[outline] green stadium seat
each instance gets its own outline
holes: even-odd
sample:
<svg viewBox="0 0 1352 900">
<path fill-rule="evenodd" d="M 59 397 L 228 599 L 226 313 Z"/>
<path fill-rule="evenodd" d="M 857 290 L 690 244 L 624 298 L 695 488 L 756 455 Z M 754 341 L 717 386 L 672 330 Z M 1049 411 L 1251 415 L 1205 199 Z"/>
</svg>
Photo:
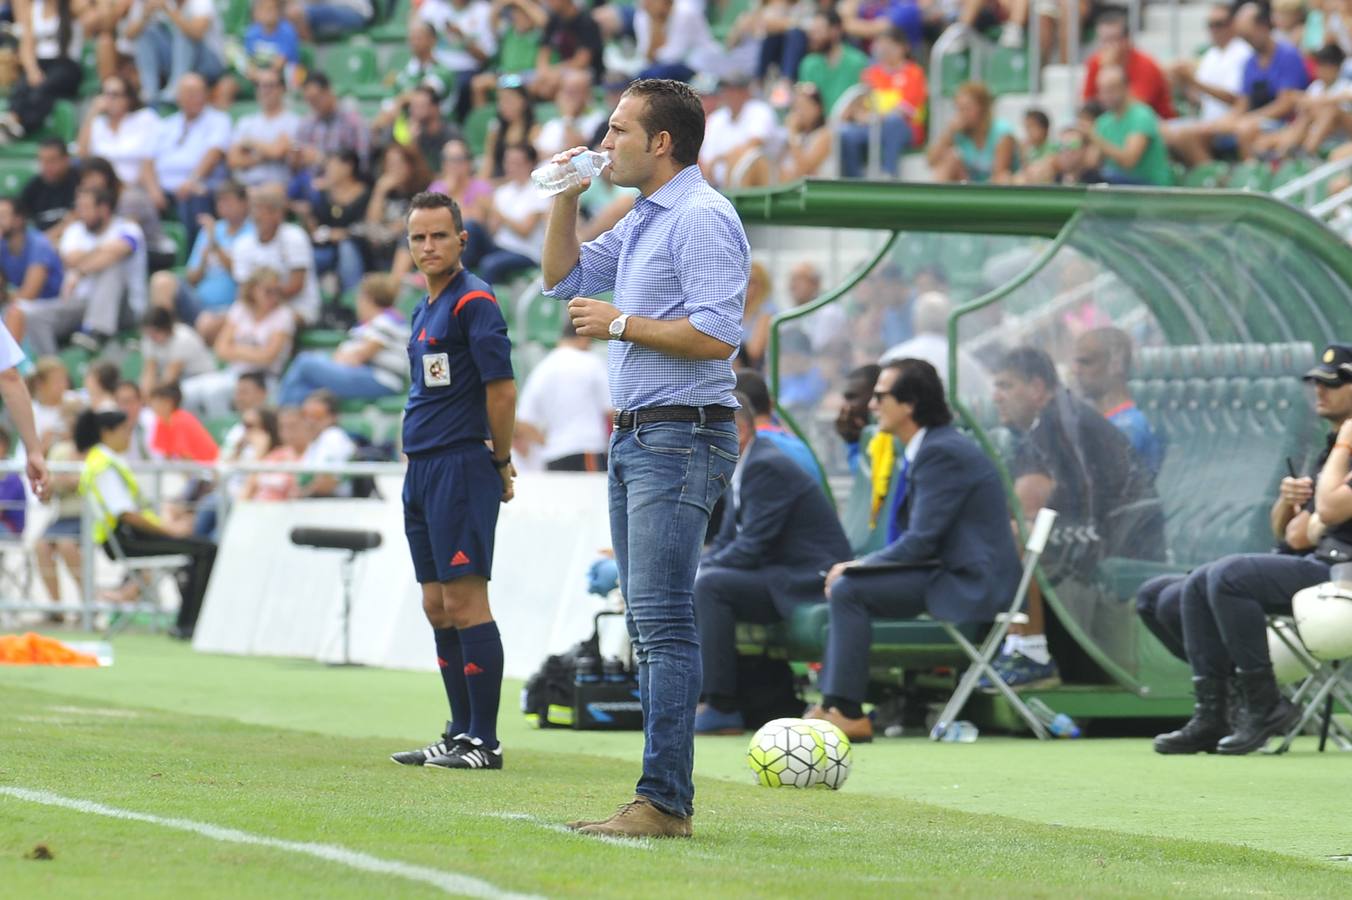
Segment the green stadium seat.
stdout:
<svg viewBox="0 0 1352 900">
<path fill-rule="evenodd" d="M 203 421 L 204 426 L 218 445 L 222 443 L 230 429 L 239 421 L 239 417 L 233 413 L 229 415 L 210 417 Z"/>
<path fill-rule="evenodd" d="M 86 350 L 74 346 L 70 346 L 60 351 L 58 355 L 67 369 L 72 384 L 77 386 L 82 383 L 86 369 L 92 357 Z"/>
<path fill-rule="evenodd" d="M 346 337 L 346 331 L 323 329 L 306 329 L 300 334 L 299 346 L 304 349 L 333 349 L 340 345 Z"/>
<path fill-rule="evenodd" d="M 185 267 L 190 250 L 187 244 L 187 231 L 185 225 L 180 222 L 167 219 L 161 222 L 164 235 L 172 240 L 175 246 L 175 258 L 174 267 Z"/>
<path fill-rule="evenodd" d="M 412 7 L 410 0 L 396 0 L 387 19 L 366 32 L 372 41 L 406 43 L 408 35 L 408 21 Z"/>
<path fill-rule="evenodd" d="M 1271 185 L 1271 189 L 1276 190 L 1308 173 L 1312 168 L 1311 163 L 1303 159 L 1291 159 L 1282 163 L 1274 174 Z M 1297 199 L 1298 204 L 1302 201 Z"/>
<path fill-rule="evenodd" d="M 994 95 L 1027 93 L 1029 85 L 1029 66 L 1028 51 L 1024 49 L 1014 49 L 997 46 L 988 57 L 983 73 L 984 80 Z"/>
<path fill-rule="evenodd" d="M 538 294 L 529 301 L 524 313 L 525 317 L 525 331 L 524 340 L 552 348 L 560 338 L 563 321 L 564 304 Z"/>
<path fill-rule="evenodd" d="M 1230 167 L 1224 162 L 1212 162 L 1195 167 L 1189 171 L 1183 180 L 1182 186 L 1189 188 L 1218 188 L 1226 179 Z"/>
<path fill-rule="evenodd" d="M 127 352 L 121 362 L 121 375 L 124 380 L 139 382 L 143 366 L 143 358 L 139 349 L 134 349 Z"/>
<path fill-rule="evenodd" d="M 0 195 L 7 196 L 17 196 L 29 179 L 35 174 L 36 168 L 34 161 L 0 160 Z"/>
<path fill-rule="evenodd" d="M 942 87 L 944 97 L 949 98 L 955 96 L 959 86 L 970 78 L 971 68 L 970 56 L 964 52 L 945 55 L 942 60 L 941 70 L 943 82 Z"/>
<path fill-rule="evenodd" d="M 496 115 L 496 109 L 491 103 L 470 110 L 463 124 L 463 135 L 474 156 L 479 157 L 484 151 L 487 133 L 490 125 Z"/>
<path fill-rule="evenodd" d="M 372 87 L 380 90 L 380 80 L 377 70 L 375 49 L 368 43 L 349 42 L 338 51 L 330 53 L 325 69 L 330 78 L 337 93 L 344 95 L 356 96 L 360 99 L 369 99 L 362 93 Z M 383 96 L 385 92 L 381 91 L 379 96 Z"/>
<path fill-rule="evenodd" d="M 251 0 L 227 0 L 222 18 L 222 23 L 227 34 L 242 36 L 247 28 L 251 21 Z M 218 0 L 217 4 L 218 10 L 221 4 Z"/>
<path fill-rule="evenodd" d="M 1226 186 L 1234 190 L 1245 190 L 1265 192 L 1271 189 L 1273 177 L 1272 171 L 1269 165 L 1260 161 L 1237 164 L 1231 171 Z"/>
</svg>

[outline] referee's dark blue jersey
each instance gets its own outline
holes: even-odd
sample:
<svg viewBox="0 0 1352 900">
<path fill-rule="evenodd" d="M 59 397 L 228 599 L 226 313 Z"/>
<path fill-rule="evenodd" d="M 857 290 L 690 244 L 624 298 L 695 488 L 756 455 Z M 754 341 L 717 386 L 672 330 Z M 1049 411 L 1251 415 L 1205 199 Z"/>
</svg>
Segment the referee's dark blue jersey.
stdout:
<svg viewBox="0 0 1352 900">
<path fill-rule="evenodd" d="M 463 268 L 433 302 L 430 297 L 419 303 L 413 314 L 408 348 L 411 382 L 403 428 L 403 450 L 413 457 L 484 442 L 490 435 L 487 417 L 485 383 L 514 378 L 510 359 L 511 345 L 502 313 L 488 285 Z"/>
</svg>

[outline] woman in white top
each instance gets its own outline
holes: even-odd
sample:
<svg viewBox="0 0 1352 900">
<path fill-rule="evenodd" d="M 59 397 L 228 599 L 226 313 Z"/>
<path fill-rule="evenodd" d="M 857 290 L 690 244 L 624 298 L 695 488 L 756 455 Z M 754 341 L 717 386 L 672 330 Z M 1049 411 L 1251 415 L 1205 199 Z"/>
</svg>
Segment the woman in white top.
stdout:
<svg viewBox="0 0 1352 900">
<path fill-rule="evenodd" d="M 78 156 L 82 158 L 99 157 L 109 160 L 123 184 L 134 184 L 138 180 L 143 162 L 153 157 L 160 120 L 152 110 L 143 107 L 124 79 L 118 75 L 103 79 L 101 92 L 93 102 L 78 135 Z"/>
<path fill-rule="evenodd" d="M 83 42 L 80 21 L 88 6 L 87 0 L 13 0 L 14 20 L 19 39 L 18 54 L 20 65 L 20 76 L 11 93 L 9 111 L 0 117 L 0 140 L 14 140 L 41 131 L 58 99 L 75 99 L 83 76 L 80 63 Z"/>
<path fill-rule="evenodd" d="M 295 332 L 295 318 L 284 301 L 280 274 L 268 268 L 260 268 L 241 286 L 237 301 L 231 306 L 213 347 L 216 356 L 228 365 L 225 369 L 187 378 L 182 384 L 184 407 L 202 417 L 229 415 L 236 382 L 243 372 L 263 372 L 271 385 L 281 374 L 289 357 Z"/>
</svg>

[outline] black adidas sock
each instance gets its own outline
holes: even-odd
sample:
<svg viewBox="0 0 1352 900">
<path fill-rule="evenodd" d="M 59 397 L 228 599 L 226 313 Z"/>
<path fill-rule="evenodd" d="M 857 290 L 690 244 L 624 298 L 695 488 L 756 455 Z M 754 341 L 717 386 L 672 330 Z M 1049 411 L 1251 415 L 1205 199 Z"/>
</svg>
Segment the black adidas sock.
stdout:
<svg viewBox="0 0 1352 900">
<path fill-rule="evenodd" d="M 498 746 L 496 727 L 503 675 L 503 648 L 499 630 L 494 621 L 459 630 L 461 651 L 464 659 L 464 681 L 467 686 L 470 703 L 469 735 L 482 740 L 486 748 L 493 749 Z"/>
<path fill-rule="evenodd" d="M 822 708 L 827 709 L 835 708 L 847 718 L 854 719 L 862 718 L 864 714 L 860 703 L 844 698 L 832 695 L 823 696 Z"/>
<path fill-rule="evenodd" d="M 437 660 L 449 704 L 451 719 L 449 735 L 454 736 L 466 732 L 470 726 L 471 702 L 464 669 L 464 661 L 459 633 L 455 628 L 434 629 Z"/>
</svg>

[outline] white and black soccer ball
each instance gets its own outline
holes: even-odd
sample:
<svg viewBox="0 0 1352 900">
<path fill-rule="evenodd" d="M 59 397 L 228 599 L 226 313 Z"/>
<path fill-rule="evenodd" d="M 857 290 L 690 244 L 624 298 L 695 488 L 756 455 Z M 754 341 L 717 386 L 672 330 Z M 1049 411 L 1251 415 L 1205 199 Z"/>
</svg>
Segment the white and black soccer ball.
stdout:
<svg viewBox="0 0 1352 900">
<path fill-rule="evenodd" d="M 747 754 L 748 763 L 758 782 L 763 786 L 807 788 L 823 783 L 826 762 L 825 743 L 821 731 L 804 719 L 782 718 L 768 722 L 758 730 L 751 740 Z"/>
<path fill-rule="evenodd" d="M 822 740 L 824 755 L 822 784 L 834 790 L 840 789 L 848 778 L 852 765 L 851 741 L 836 725 L 828 721 L 819 719 L 804 720 L 817 730 Z"/>
</svg>

